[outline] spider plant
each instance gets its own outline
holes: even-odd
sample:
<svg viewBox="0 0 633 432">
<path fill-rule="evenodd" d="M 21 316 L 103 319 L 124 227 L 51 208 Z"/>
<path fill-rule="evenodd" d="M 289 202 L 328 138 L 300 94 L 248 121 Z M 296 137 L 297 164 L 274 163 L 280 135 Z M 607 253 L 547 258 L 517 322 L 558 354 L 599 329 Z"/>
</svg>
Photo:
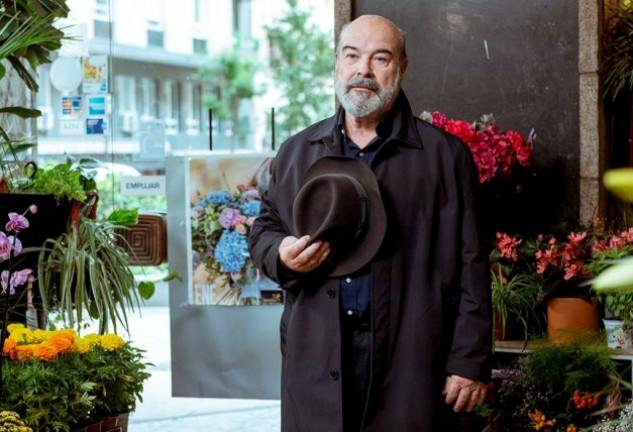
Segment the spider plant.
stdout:
<svg viewBox="0 0 633 432">
<path fill-rule="evenodd" d="M 127 240 L 116 230 L 123 226 L 115 222 L 93 220 L 82 213 L 77 224 L 55 239 L 48 239 L 40 249 L 38 265 L 38 274 L 40 293 L 45 310 L 58 310 L 63 320 L 71 326 L 80 326 L 86 317 L 97 320 L 100 333 L 106 333 L 111 325 L 116 332 L 117 322 L 127 329 L 127 312 L 139 307 L 141 297 L 146 298 L 140 290 L 128 265 L 129 256 L 123 246 Z M 88 317 L 84 316 L 87 310 Z"/>
<path fill-rule="evenodd" d="M 492 291 L 492 305 L 496 323 L 500 326 L 501 338 L 505 338 L 508 323 L 510 318 L 515 318 L 521 325 L 524 337 L 527 339 L 530 319 L 534 317 L 537 300 L 540 290 L 538 282 L 528 275 L 522 274 L 514 275 L 507 281 L 499 269 L 498 273 L 494 271 L 491 272 Z"/>
</svg>

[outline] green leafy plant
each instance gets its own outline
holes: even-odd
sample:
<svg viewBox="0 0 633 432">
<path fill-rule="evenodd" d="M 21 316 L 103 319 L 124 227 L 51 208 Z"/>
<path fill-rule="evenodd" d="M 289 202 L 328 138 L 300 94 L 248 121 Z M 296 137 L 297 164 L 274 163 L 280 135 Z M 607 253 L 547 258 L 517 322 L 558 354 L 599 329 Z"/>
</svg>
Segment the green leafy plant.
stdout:
<svg viewBox="0 0 633 432">
<path fill-rule="evenodd" d="M 65 0 L 41 0 L 36 2 L 27 0 L 0 0 L 0 65 L 0 80 L 7 76 L 7 65 L 8 63 L 28 89 L 34 92 L 39 91 L 35 73 L 38 65 L 50 63 L 52 53 L 60 48 L 62 40 L 66 38 L 61 30 L 54 26 L 58 19 L 68 16 L 69 9 Z M 0 167 L 4 178 L 11 178 L 15 175 L 14 168 L 20 154 L 32 147 L 33 143 L 29 137 L 21 136 L 12 136 L 8 133 L 10 116 L 16 116 L 22 119 L 27 119 L 40 116 L 41 112 L 37 110 L 19 106 L 0 107 L 0 135 Z"/>
<path fill-rule="evenodd" d="M 505 338 L 506 334 L 506 329 L 510 318 L 517 321 L 521 326 L 521 330 L 526 340 L 528 337 L 530 323 L 536 321 L 535 309 L 538 297 L 540 293 L 540 288 L 537 281 L 532 276 L 519 274 L 512 276 L 507 282 L 500 269 L 497 272 L 491 271 L 492 283 L 492 303 L 495 321 L 500 326 L 501 338 Z"/>
<path fill-rule="evenodd" d="M 137 401 L 142 401 L 142 394 L 145 381 L 151 376 L 147 369 L 153 364 L 142 361 L 144 351 L 133 346 L 129 343 L 125 343 L 120 349 L 108 350 L 100 346 L 94 348 L 84 356 L 84 369 L 95 386 L 94 392 L 96 396 L 94 410 L 91 415 L 95 420 L 108 415 L 113 415 L 135 411 Z"/>
<path fill-rule="evenodd" d="M 69 431 L 72 425 L 76 426 L 89 416 L 95 397 L 92 393 L 94 385 L 88 378 L 80 372 L 83 368 L 81 357 L 77 354 L 70 354 L 60 357 L 51 363 L 37 360 L 27 360 L 11 361 L 3 363 L 5 382 L 5 392 L 4 397 L 0 404 L 0 409 L 9 409 L 22 413 L 24 422 L 37 430 L 43 430 L 47 427 L 52 431 Z"/>
<path fill-rule="evenodd" d="M 9 334 L 1 353 L 8 361 L 2 366 L 7 378 L 7 392 L 0 402 L 0 410 L 9 408 L 21 415 L 26 424 L 39 432 L 66 431 L 93 423 L 103 417 L 135 410 L 137 400 L 141 400 L 144 383 L 150 375 L 147 369 L 153 365 L 144 361 L 142 350 L 123 340 L 120 336 L 111 333 L 102 335 L 91 334 L 81 337 L 72 329 L 50 330 L 30 330 L 22 324 L 14 323 L 6 327 Z"/>
<path fill-rule="evenodd" d="M 630 4 L 617 7 L 612 9 L 612 16 L 607 26 L 605 37 L 606 42 L 604 52 L 605 52 L 604 61 L 602 65 L 602 71 L 604 78 L 604 96 L 614 101 L 620 93 L 627 89 L 630 91 L 633 90 L 633 45 L 631 36 L 633 33 L 633 6 Z"/>
<path fill-rule="evenodd" d="M 116 332 L 117 323 L 122 324 L 127 330 L 127 311 L 140 307 L 140 299 L 151 296 L 150 288 L 140 290 L 127 263 L 129 256 L 122 244 L 126 243 L 125 238 L 115 230 L 124 226 L 116 221 L 99 221 L 91 219 L 82 214 L 79 218 L 77 225 L 72 225 L 70 231 L 61 234 L 57 239 L 47 239 L 39 253 L 38 274 L 40 293 L 46 310 L 58 309 L 66 322 L 71 326 L 80 325 L 85 317 L 84 310 L 89 312 L 89 317 L 98 321 L 100 333 L 106 332 L 111 324 Z"/>
<path fill-rule="evenodd" d="M 279 101 L 280 106 L 276 111 L 275 123 L 280 133 L 286 137 L 331 114 L 334 108 L 333 94 L 322 89 L 331 88 L 330 82 L 334 69 L 334 50 L 332 37 L 321 29 L 310 17 L 310 13 L 300 7 L 297 0 L 287 0 L 287 12 L 265 29 L 271 46 L 271 56 L 270 65 L 274 74 L 275 85 L 282 91 L 283 99 Z"/>
<path fill-rule="evenodd" d="M 514 432 L 518 430 L 547 430 L 553 432 L 576 430 L 593 425 L 597 420 L 596 414 L 609 405 L 609 401 L 617 392 L 618 372 L 610 352 L 602 342 L 596 341 L 558 345 L 542 344 L 534 346 L 534 351 L 516 360 L 509 366 L 499 370 L 495 379 L 492 409 L 494 414 L 489 430 Z"/>
</svg>

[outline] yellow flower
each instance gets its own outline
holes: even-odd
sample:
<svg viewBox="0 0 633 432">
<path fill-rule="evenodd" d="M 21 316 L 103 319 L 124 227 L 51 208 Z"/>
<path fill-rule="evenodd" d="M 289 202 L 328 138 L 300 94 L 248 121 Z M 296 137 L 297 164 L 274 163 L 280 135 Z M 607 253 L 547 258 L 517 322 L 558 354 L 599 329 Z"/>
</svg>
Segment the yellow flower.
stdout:
<svg viewBox="0 0 633 432">
<path fill-rule="evenodd" d="M 38 344 L 33 346 L 33 356 L 38 359 L 44 361 L 50 361 L 55 360 L 58 356 L 58 352 L 55 347 L 47 344 Z"/>
<path fill-rule="evenodd" d="M 37 329 L 33 330 L 33 336 L 36 341 L 36 342 L 40 342 L 47 341 L 50 337 L 51 336 L 51 332 L 44 330 L 40 329 Z"/>
<path fill-rule="evenodd" d="M 120 350 L 125 344 L 124 340 L 119 336 L 115 334 L 105 334 L 100 337 L 99 342 L 101 347 L 108 351 Z"/>
<path fill-rule="evenodd" d="M 84 354 L 91 350 L 93 344 L 89 341 L 84 338 L 79 338 L 81 339 L 76 340 L 73 346 L 73 351 L 82 354 Z"/>
<path fill-rule="evenodd" d="M 83 337 L 82 339 L 89 343 L 91 347 L 99 344 L 99 335 L 94 333 L 90 333 Z"/>
<path fill-rule="evenodd" d="M 7 325 L 7 329 L 10 335 L 14 330 L 26 328 L 25 327 L 24 324 L 20 323 L 13 323 Z"/>
<path fill-rule="evenodd" d="M 35 342 L 35 338 L 32 331 L 30 329 L 22 327 L 12 329 L 14 330 L 10 332 L 11 337 L 15 339 L 19 344 L 31 344 Z"/>
</svg>

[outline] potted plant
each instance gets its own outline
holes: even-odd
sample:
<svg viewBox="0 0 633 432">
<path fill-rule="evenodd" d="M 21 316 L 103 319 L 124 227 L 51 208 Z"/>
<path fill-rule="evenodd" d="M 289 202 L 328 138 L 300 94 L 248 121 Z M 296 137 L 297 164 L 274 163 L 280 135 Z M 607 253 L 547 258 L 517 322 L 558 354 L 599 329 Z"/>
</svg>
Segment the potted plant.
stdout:
<svg viewBox="0 0 633 432">
<path fill-rule="evenodd" d="M 145 381 L 151 376 L 147 370 L 152 364 L 143 361 L 143 351 L 133 346 L 115 334 L 107 334 L 99 337 L 99 343 L 85 355 L 85 367 L 91 381 L 95 383 L 94 392 L 96 396 L 94 409 L 90 416 L 94 419 L 116 419 L 116 426 L 125 431 L 129 414 L 135 410 L 137 401 L 142 401 L 142 394 Z"/>
<path fill-rule="evenodd" d="M 584 427 L 593 426 L 597 421 L 597 414 L 610 405 L 610 401 L 618 394 L 618 374 L 615 362 L 611 358 L 609 350 L 596 340 L 590 342 L 553 345 L 545 343 L 536 345 L 533 351 L 517 359 L 509 365 L 500 369 L 494 379 L 493 403 L 491 409 L 493 413 L 489 430 L 513 432 L 520 430 L 541 430 L 553 432 L 579 431 Z"/>
<path fill-rule="evenodd" d="M 608 346 L 612 348 L 633 348 L 633 329 L 631 323 L 633 323 L 633 293 L 625 293 L 613 291 L 600 292 L 599 296 L 605 308 L 605 316 L 603 320 Z M 593 261 L 589 266 L 593 276 L 597 277 L 612 265 L 633 254 L 633 245 L 627 240 L 627 236 L 633 240 L 633 232 L 624 229 L 619 236 L 614 236 L 608 248 L 594 250 Z"/>
<path fill-rule="evenodd" d="M 531 329 L 538 321 L 537 301 L 541 293 L 541 288 L 537 279 L 533 275 L 533 271 L 520 252 L 520 246 L 524 240 L 502 233 L 497 233 L 497 239 L 494 249 L 490 252 L 491 272 L 492 302 L 495 330 L 495 340 L 505 340 L 507 336 L 513 337 L 517 335 L 527 340 Z M 521 328 L 511 328 L 515 324 L 519 324 Z"/>
<path fill-rule="evenodd" d="M 140 298 L 149 299 L 153 293 L 154 285 L 150 282 L 137 283 L 128 265 L 129 256 L 124 247 L 125 239 L 117 230 L 135 222 L 137 218 L 137 211 L 115 211 L 109 220 L 93 220 L 83 212 L 79 215 L 78 223 L 56 238 L 47 239 L 39 251 L 38 272 L 40 294 L 46 310 L 56 309 L 69 326 L 80 325 L 85 317 L 84 312 L 88 311 L 88 317 L 97 320 L 100 334 L 107 332 L 111 324 L 116 332 L 117 323 L 122 324 L 127 330 L 127 312 L 140 306 Z"/>
<path fill-rule="evenodd" d="M 83 371 L 84 367 L 81 353 L 74 350 L 76 335 L 73 331 L 65 330 L 50 332 L 40 330 L 32 331 L 21 324 L 8 325 L 9 337 L 5 342 L 2 352 L 6 359 L 2 366 L 4 379 L 3 396 L 0 402 L 0 410 L 9 409 L 18 412 L 26 424 L 37 432 L 50 430 L 67 432 L 83 424 L 94 406 L 95 396 L 93 392 L 95 385 Z"/>
<path fill-rule="evenodd" d="M 13 324 L 8 327 L 9 335 L 1 352 L 8 360 L 3 367 L 8 378 L 5 395 L 0 402 L 0 410 L 10 407 L 21 415 L 25 423 L 36 431 L 69 431 L 101 421 L 102 416 L 133 411 L 141 397 L 144 383 L 150 376 L 146 369 L 152 365 L 143 361 L 142 350 L 136 348 L 116 334 L 91 334 L 81 337 L 72 329 L 46 331 L 38 329 L 33 331 L 20 324 Z"/>
</svg>

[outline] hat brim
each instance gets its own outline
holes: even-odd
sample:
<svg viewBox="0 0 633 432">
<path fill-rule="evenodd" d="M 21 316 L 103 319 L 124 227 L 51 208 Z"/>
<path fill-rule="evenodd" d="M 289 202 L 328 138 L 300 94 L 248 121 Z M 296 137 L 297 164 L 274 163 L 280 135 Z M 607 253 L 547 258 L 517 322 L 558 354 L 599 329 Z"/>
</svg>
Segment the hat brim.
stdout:
<svg viewBox="0 0 633 432">
<path fill-rule="evenodd" d="M 328 156 L 320 159 L 310 166 L 301 182 L 301 187 L 316 177 L 331 174 L 339 174 L 343 173 L 356 179 L 363 187 L 367 195 L 368 205 L 368 222 L 365 234 L 356 247 L 352 249 L 343 257 L 338 257 L 337 262 L 330 262 L 326 269 L 328 275 L 335 277 L 351 274 L 359 270 L 369 263 L 379 250 L 385 236 L 387 221 L 378 183 L 373 171 L 363 162 L 354 158 L 338 156 Z M 301 218 L 305 216 L 294 213 L 293 220 L 294 235 L 299 237 L 311 233 L 301 232 L 302 223 Z"/>
</svg>

